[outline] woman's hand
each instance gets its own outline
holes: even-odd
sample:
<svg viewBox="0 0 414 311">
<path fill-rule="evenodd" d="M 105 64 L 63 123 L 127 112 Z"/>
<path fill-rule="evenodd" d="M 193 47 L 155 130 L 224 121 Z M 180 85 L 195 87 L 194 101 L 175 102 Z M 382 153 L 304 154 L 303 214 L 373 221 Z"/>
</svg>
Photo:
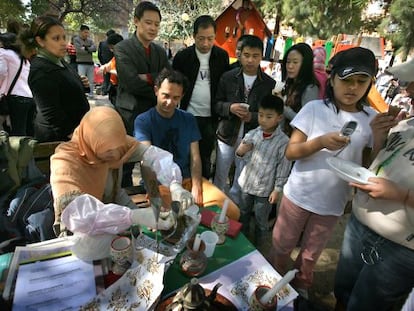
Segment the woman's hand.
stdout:
<svg viewBox="0 0 414 311">
<path fill-rule="evenodd" d="M 88 78 L 86 76 L 82 75 L 80 77 L 82 83 L 84 87 L 85 88 L 86 88 L 90 87 Z"/>
<path fill-rule="evenodd" d="M 371 197 L 376 199 L 393 200 L 391 201 L 403 202 L 404 199 L 407 192 L 407 189 L 401 187 L 395 183 L 387 179 L 379 177 L 371 177 L 367 180 L 372 183 L 369 184 L 350 183 L 350 185 L 359 189 L 367 193 Z"/>
<path fill-rule="evenodd" d="M 398 121 L 394 116 L 390 115 L 387 113 L 379 113 L 371 120 L 370 124 L 374 137 L 379 138 L 385 140 L 388 135 L 389 130 L 393 127 L 398 123 Z"/>
</svg>

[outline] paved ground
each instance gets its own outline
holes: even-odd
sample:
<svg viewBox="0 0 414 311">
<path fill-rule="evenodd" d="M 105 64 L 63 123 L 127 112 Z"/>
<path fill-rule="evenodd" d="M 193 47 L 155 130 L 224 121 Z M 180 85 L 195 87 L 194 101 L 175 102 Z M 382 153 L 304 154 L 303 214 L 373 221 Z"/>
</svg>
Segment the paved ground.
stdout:
<svg viewBox="0 0 414 311">
<path fill-rule="evenodd" d="M 316 265 L 314 276 L 314 283 L 312 287 L 309 291 L 309 302 L 304 310 L 318 310 L 323 311 L 334 310 L 336 302 L 333 293 L 334 280 L 337 262 L 339 258 L 339 253 L 346 224 L 350 214 L 346 214 L 341 217 L 335 228 L 334 232 L 325 249 L 322 253 Z M 257 246 L 258 250 L 266 257 L 271 246 L 271 236 L 270 232 L 268 237 L 262 244 Z M 297 247 L 292 254 L 292 263 L 297 255 L 299 250 Z"/>
<path fill-rule="evenodd" d="M 333 295 L 333 288 L 336 265 L 338 260 L 340 247 L 342 242 L 343 234 L 349 214 L 342 216 L 335 229 L 333 234 L 321 256 L 317 263 L 314 276 L 314 283 L 309 292 L 309 302 L 304 309 L 307 310 L 314 310 L 323 311 L 334 310 L 335 304 L 335 299 Z M 89 100 L 91 106 L 106 105 L 110 105 L 110 103 L 106 96 L 96 95 L 94 99 Z M 258 250 L 261 251 L 264 256 L 266 256 L 271 246 L 271 236 L 270 232 L 268 237 L 262 244 L 258 246 Z M 138 184 L 139 180 L 139 170 L 134 170 L 134 184 Z M 294 259 L 299 251 L 296 248 L 292 255 L 292 259 Z"/>
</svg>

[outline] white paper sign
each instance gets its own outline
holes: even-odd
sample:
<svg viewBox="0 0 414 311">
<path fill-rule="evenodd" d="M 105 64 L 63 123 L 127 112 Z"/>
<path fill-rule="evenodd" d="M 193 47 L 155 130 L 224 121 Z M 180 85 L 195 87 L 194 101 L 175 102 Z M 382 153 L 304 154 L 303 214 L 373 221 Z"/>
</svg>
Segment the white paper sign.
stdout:
<svg viewBox="0 0 414 311">
<path fill-rule="evenodd" d="M 78 310 L 80 306 L 96 296 L 96 291 L 94 270 L 92 262 L 86 262 L 81 260 L 74 256 L 65 257 L 31 263 L 19 266 L 13 302 L 13 311 L 24 310 Z"/>
</svg>

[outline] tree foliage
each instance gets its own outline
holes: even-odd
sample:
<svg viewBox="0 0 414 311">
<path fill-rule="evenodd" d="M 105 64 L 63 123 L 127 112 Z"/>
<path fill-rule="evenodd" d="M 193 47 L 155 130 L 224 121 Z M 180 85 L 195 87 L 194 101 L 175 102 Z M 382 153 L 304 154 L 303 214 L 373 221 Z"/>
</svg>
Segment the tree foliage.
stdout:
<svg viewBox="0 0 414 311">
<path fill-rule="evenodd" d="M 162 19 L 160 33 L 160 39 L 167 41 L 177 39 L 185 39 L 192 36 L 192 28 L 194 20 L 201 15 L 211 15 L 214 19 L 222 12 L 224 8 L 222 4 L 223 0 L 206 0 L 202 1 L 192 0 L 180 0 L 176 1 L 166 0 L 159 0 L 158 4 L 162 14 Z"/>
<path fill-rule="evenodd" d="M 59 20 L 64 21 L 68 15 L 76 15 L 71 18 L 73 19 L 85 19 L 89 18 L 97 23 L 108 23 L 111 19 L 110 17 L 120 11 L 120 1 L 106 0 L 31 0 L 32 13 L 36 16 L 47 13 L 56 15 Z"/>
<path fill-rule="evenodd" d="M 0 0 L 0 28 L 4 28 L 5 30 L 8 20 L 11 18 L 18 21 L 24 21 L 25 17 L 26 8 L 24 4 L 23 4 L 21 0 Z"/>
<path fill-rule="evenodd" d="M 315 37 L 322 39 L 327 39 L 333 35 L 340 33 L 355 33 L 359 31 L 363 23 L 361 16 L 362 11 L 370 0 L 309 0 L 305 3 L 300 0 L 284 0 L 282 10 L 285 20 L 289 22 L 298 33 Z"/>
<path fill-rule="evenodd" d="M 411 49 L 414 48 L 414 21 L 413 17 L 414 7 L 414 0 L 393 0 L 389 8 L 389 15 L 385 18 L 381 24 L 382 31 L 385 36 L 392 42 L 395 49 L 401 51 L 403 54 L 403 59 L 405 59 Z"/>
</svg>

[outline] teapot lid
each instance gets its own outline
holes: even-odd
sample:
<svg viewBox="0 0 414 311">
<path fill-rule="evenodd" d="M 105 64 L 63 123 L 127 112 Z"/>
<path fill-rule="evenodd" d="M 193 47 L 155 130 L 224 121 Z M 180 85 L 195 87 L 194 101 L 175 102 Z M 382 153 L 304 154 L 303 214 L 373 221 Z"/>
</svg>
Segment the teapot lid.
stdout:
<svg viewBox="0 0 414 311">
<path fill-rule="evenodd" d="M 190 282 L 185 285 L 182 289 L 179 294 L 181 297 L 183 304 L 184 307 L 190 309 L 195 309 L 203 304 L 206 298 L 204 289 L 199 283 L 197 278 L 192 278 Z"/>
</svg>

